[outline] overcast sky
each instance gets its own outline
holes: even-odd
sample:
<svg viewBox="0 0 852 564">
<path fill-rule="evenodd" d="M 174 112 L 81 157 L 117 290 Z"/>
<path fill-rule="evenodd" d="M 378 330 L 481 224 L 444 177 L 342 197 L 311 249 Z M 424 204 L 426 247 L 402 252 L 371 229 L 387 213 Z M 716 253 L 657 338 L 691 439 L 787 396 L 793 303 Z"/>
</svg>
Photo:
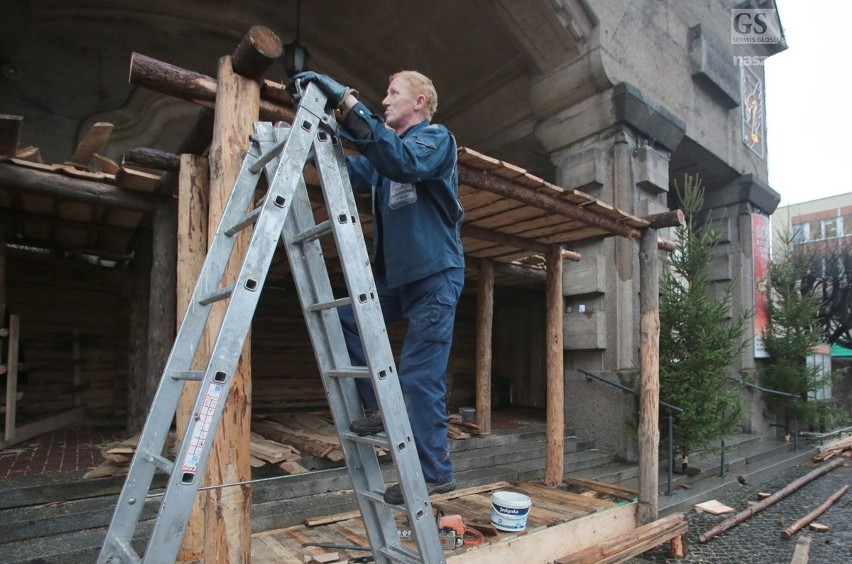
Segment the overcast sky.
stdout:
<svg viewBox="0 0 852 564">
<path fill-rule="evenodd" d="M 776 0 L 788 46 L 787 50 L 768 59 L 766 65 L 767 138 L 769 179 L 770 186 L 780 193 L 782 206 L 852 191 L 852 64 L 848 42 L 849 25 L 852 20 L 852 2 L 848 0 Z"/>
</svg>

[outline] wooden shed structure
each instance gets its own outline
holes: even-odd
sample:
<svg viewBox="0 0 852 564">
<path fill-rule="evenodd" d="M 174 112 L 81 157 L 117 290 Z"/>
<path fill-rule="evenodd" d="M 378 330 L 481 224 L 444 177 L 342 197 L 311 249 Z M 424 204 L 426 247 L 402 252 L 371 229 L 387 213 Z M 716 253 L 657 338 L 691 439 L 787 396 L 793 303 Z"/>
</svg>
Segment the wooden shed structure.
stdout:
<svg viewBox="0 0 852 564">
<path fill-rule="evenodd" d="M 254 121 L 287 119 L 293 112 L 284 86 L 263 80 L 265 51 L 256 42 L 244 41 L 231 56 L 220 59 L 218 78 L 208 77 L 136 54 L 131 63 L 130 81 L 215 109 L 187 138 L 186 153 L 177 156 L 139 150 L 119 164 L 97 154 L 109 137 L 109 124 L 96 125 L 65 164 L 41 164 L 37 149 L 16 146 L 21 120 L 14 116 L 0 117 L 0 244 L 0 305 L 13 304 L 22 327 L 16 337 L 27 344 L 26 368 L 31 372 L 51 357 L 49 383 L 42 388 L 44 411 L 63 413 L 62 425 L 85 410 L 103 415 L 124 414 L 133 428 L 144 418 L 182 310 L 207 246 L 207 224 L 214 226 L 239 166 L 243 144 Z M 456 346 L 450 369 L 455 383 L 469 378 L 467 401 L 476 406 L 476 422 L 485 434 L 491 426 L 492 338 L 495 286 L 545 289 L 544 359 L 540 384 L 546 403 L 548 455 L 543 481 L 552 487 L 563 482 L 564 377 L 563 356 L 563 260 L 583 260 L 572 245 L 609 237 L 623 237 L 638 242 L 641 312 L 640 484 L 638 504 L 615 512 L 631 516 L 613 531 L 623 532 L 656 521 L 658 488 L 658 313 L 659 249 L 671 250 L 674 246 L 658 237 L 656 230 L 683 222 L 678 212 L 638 218 L 579 191 L 563 189 L 513 165 L 464 147 L 459 149 L 460 197 L 466 211 L 463 232 L 471 322 L 459 327 L 474 338 Z M 286 261 L 280 260 L 269 277 L 251 342 L 242 363 L 243 378 L 235 382 L 216 448 L 233 450 L 236 464 L 208 470 L 214 484 L 250 479 L 247 456 L 249 404 L 314 405 L 324 401 L 306 336 L 298 328 L 300 313 L 282 302 L 280 289 L 287 287 Z M 217 494 L 207 500 L 224 512 L 249 513 L 250 503 Z M 243 514 L 215 525 L 223 530 L 248 532 Z M 247 540 L 233 547 L 224 533 L 218 542 L 234 557 L 251 549 Z M 6 428 L 14 427 L 15 389 L 9 385 Z M 281 391 L 279 364 L 290 362 L 287 391 Z M 611 515 L 597 517 L 594 527 L 612 526 Z M 292 338 L 285 353 L 280 350 L 282 331 Z M 115 371 L 127 373 L 126 387 L 116 383 Z M 369 214 L 361 218 L 366 232 L 370 230 Z M 66 267 L 56 271 L 57 256 Z"/>
</svg>

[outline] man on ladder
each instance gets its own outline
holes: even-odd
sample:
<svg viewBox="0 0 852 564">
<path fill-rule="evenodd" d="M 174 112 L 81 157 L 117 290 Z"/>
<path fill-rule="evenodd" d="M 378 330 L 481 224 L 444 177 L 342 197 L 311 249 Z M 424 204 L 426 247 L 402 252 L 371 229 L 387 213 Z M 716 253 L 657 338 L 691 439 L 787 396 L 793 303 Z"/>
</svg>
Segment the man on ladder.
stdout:
<svg viewBox="0 0 852 564">
<path fill-rule="evenodd" d="M 408 322 L 408 326 L 399 361 L 399 378 L 429 495 L 456 489 L 447 441 L 446 370 L 451 345 L 456 307 L 464 284 L 464 262 L 460 231 L 464 213 L 458 198 L 457 152 L 454 137 L 444 126 L 430 123 L 437 106 L 437 94 L 431 80 L 416 71 L 403 71 L 392 75 L 383 103 L 384 120 L 356 99 L 357 92 L 320 73 L 304 72 L 293 78 L 301 87 L 313 82 L 327 95 L 329 105 L 341 111 L 340 125 L 345 135 L 362 155 L 347 157 L 347 167 L 354 192 L 372 193 L 375 256 L 373 270 L 385 323 Z M 358 380 L 357 385 L 368 416 L 353 421 L 349 430 L 359 435 L 374 435 L 385 429 L 370 381 Z M 364 365 L 364 353 L 351 307 L 338 310 L 352 364 Z M 396 506 L 404 502 L 399 484 L 386 489 L 383 500 Z"/>
</svg>

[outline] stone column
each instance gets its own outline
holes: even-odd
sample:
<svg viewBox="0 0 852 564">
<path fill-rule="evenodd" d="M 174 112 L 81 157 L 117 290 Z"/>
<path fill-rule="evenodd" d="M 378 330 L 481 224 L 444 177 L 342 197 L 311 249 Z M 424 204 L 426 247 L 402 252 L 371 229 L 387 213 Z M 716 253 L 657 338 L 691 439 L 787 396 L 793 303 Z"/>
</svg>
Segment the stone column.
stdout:
<svg viewBox="0 0 852 564">
<path fill-rule="evenodd" d="M 780 195 L 754 175 L 747 174 L 721 186 L 705 186 L 704 214 L 720 235 L 720 242 L 710 267 L 709 277 L 719 285 L 732 285 L 733 291 L 731 309 L 735 315 L 739 312 L 753 310 L 755 306 L 755 279 L 754 274 L 755 254 L 755 237 L 763 234 L 755 233 L 754 226 L 760 224 L 760 218 L 756 221 L 754 215 L 767 217 L 772 214 L 780 201 Z M 769 422 L 763 417 L 764 403 L 757 392 L 744 392 L 746 415 L 744 422 L 744 431 L 757 434 L 765 434 L 770 431 Z M 752 377 L 759 361 L 755 357 L 755 349 L 752 343 L 745 347 L 739 359 L 731 369 L 731 375 L 738 378 Z M 750 319 L 743 338 L 750 340 L 756 336 Z"/>
<path fill-rule="evenodd" d="M 603 384 L 588 383 L 574 368 L 579 367 L 601 372 L 609 379 L 634 388 L 638 386 L 639 309 L 638 242 L 612 237 L 599 242 L 587 243 L 574 249 L 583 254 L 582 262 L 565 264 L 564 291 L 566 308 L 564 346 L 571 354 L 566 355 L 566 420 L 582 435 L 594 438 L 602 448 L 613 450 L 629 460 L 637 457 L 635 437 L 625 431 L 626 414 L 635 409 L 636 399 Z M 535 129 L 556 167 L 556 183 L 563 187 L 582 191 L 635 215 L 645 215 L 666 211 L 670 152 L 681 140 L 684 130 L 683 123 L 632 85 L 620 84 L 541 121 Z"/>
</svg>

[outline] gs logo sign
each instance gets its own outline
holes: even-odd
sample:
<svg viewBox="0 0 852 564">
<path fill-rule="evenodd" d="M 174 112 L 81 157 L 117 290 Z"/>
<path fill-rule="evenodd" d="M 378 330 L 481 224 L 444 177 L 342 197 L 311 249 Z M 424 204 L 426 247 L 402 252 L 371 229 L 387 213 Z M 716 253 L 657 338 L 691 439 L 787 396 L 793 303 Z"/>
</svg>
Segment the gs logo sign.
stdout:
<svg viewBox="0 0 852 564">
<path fill-rule="evenodd" d="M 781 42 L 781 35 L 776 9 L 731 9 L 731 22 L 732 44 L 772 44 Z"/>
</svg>

